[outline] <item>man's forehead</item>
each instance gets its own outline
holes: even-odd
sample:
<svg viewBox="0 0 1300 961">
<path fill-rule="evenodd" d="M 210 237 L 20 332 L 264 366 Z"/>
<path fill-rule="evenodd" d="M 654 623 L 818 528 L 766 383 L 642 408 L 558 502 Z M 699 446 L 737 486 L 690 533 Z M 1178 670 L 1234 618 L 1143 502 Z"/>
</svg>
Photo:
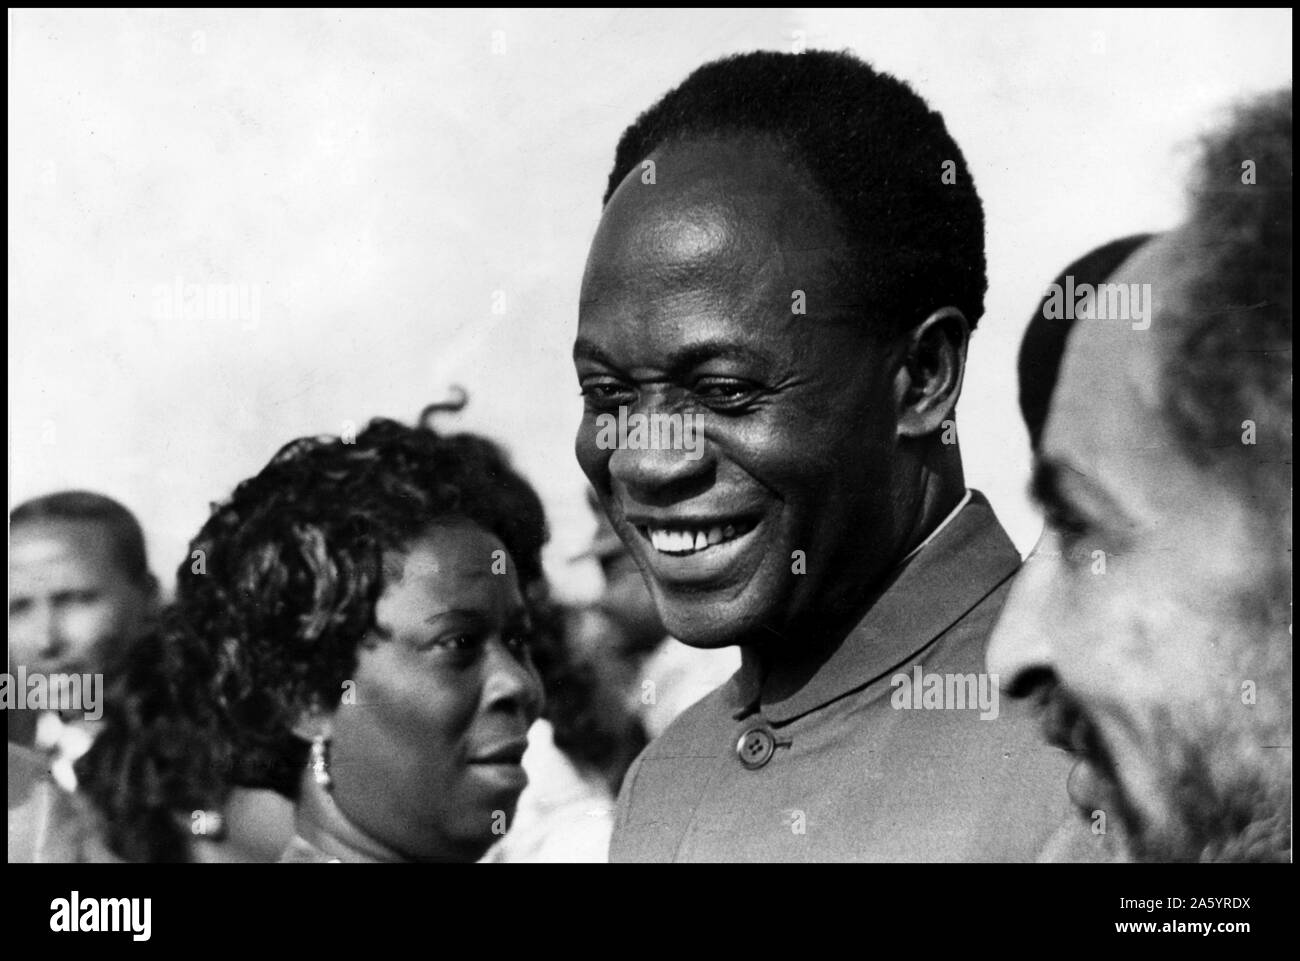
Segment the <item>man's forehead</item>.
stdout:
<svg viewBox="0 0 1300 961">
<path fill-rule="evenodd" d="M 1043 453 L 1076 458 L 1121 451 L 1134 456 L 1141 451 L 1167 448 L 1171 442 L 1162 412 L 1163 369 L 1166 358 L 1176 349 L 1184 321 L 1181 292 L 1187 272 L 1187 237 L 1182 230 L 1162 234 L 1140 248 L 1105 281 L 1106 285 L 1127 286 L 1131 304 L 1145 304 L 1148 322 L 1134 318 L 1135 310 L 1125 317 L 1086 317 L 1076 320 L 1070 334 L 1043 439 Z"/>
<path fill-rule="evenodd" d="M 774 143 L 741 139 L 679 144 L 654 153 L 651 160 L 655 165 L 652 183 L 640 167 L 633 169 L 606 206 L 593 244 L 584 283 L 584 300 L 594 299 L 608 284 L 620 285 L 651 271 L 666 279 L 688 280 L 715 272 L 724 277 L 734 277 L 738 269 L 745 271 L 814 269 L 828 257 L 848 253 L 833 213 L 803 172 L 782 157 Z"/>
<path fill-rule="evenodd" d="M 91 520 L 45 518 L 17 523 L 12 526 L 10 532 L 10 554 L 26 563 L 33 563 L 73 556 L 98 555 L 110 549 L 112 538 L 105 524 Z"/>
<path fill-rule="evenodd" d="M 82 589 L 115 583 L 122 578 L 121 567 L 111 554 L 107 540 L 89 540 L 80 544 L 75 539 L 35 537 L 15 539 L 11 542 L 8 569 L 10 581 L 9 590 L 10 596 L 36 590 Z"/>
<path fill-rule="evenodd" d="M 611 208 L 604 217 L 590 254 L 582 286 L 581 307 L 593 306 L 621 292 L 637 292 L 645 296 L 669 284 L 674 291 L 713 286 L 734 276 L 737 263 L 750 272 L 772 255 L 755 242 L 769 238 L 739 230 L 734 210 L 715 204 L 688 205 L 640 203 L 635 210 Z"/>
</svg>

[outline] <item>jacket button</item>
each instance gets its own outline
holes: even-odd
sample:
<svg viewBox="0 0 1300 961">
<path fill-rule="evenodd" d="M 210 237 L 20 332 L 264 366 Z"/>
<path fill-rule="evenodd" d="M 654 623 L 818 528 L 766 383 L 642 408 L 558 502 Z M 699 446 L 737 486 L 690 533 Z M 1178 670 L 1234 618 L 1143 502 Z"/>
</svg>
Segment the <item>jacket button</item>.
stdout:
<svg viewBox="0 0 1300 961">
<path fill-rule="evenodd" d="M 775 750 L 775 740 L 770 731 L 761 727 L 755 727 L 744 732 L 738 740 L 736 750 L 741 763 L 748 769 L 755 770 L 765 766 L 773 755 Z"/>
</svg>

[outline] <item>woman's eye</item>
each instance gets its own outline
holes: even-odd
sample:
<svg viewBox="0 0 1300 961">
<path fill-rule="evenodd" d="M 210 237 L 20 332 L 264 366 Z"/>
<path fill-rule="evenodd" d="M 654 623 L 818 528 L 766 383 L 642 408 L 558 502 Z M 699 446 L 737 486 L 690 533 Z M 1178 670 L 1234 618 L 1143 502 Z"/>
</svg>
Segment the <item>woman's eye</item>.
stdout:
<svg viewBox="0 0 1300 961">
<path fill-rule="evenodd" d="M 434 638 L 428 647 L 435 649 L 459 653 L 469 652 L 477 648 L 480 642 L 476 635 L 466 633 L 460 633 Z"/>
</svg>

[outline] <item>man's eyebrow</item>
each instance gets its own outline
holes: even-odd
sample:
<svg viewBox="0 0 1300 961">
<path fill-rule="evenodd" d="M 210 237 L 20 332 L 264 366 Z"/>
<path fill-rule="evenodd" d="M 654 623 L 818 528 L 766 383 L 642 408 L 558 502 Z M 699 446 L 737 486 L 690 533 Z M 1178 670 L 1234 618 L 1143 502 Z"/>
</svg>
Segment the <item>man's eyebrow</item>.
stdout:
<svg viewBox="0 0 1300 961">
<path fill-rule="evenodd" d="M 617 366 L 606 352 L 594 343 L 586 339 L 580 337 L 575 341 L 573 352 L 573 360 L 590 360 L 613 367 Z"/>
<path fill-rule="evenodd" d="M 727 360 L 761 366 L 769 365 L 771 360 L 768 356 L 747 346 L 730 341 L 712 340 L 703 340 L 685 345 L 664 355 L 659 364 L 666 369 L 674 371 L 688 370 L 710 361 Z M 589 340 L 579 338 L 575 343 L 573 352 L 574 360 L 591 360 L 613 368 L 621 367 L 605 351 Z"/>
</svg>

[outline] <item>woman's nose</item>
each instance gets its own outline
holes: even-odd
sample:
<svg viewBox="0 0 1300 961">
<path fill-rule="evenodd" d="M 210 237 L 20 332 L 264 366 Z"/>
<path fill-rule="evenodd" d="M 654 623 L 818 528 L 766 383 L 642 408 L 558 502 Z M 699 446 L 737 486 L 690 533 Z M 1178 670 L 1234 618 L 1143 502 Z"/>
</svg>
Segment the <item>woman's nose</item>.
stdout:
<svg viewBox="0 0 1300 961">
<path fill-rule="evenodd" d="M 530 720 L 540 711 L 542 699 L 542 688 L 539 676 L 529 657 L 525 654 L 513 652 L 503 641 L 495 640 L 488 645 L 485 673 L 484 706 L 521 707 L 529 716 Z"/>
</svg>

